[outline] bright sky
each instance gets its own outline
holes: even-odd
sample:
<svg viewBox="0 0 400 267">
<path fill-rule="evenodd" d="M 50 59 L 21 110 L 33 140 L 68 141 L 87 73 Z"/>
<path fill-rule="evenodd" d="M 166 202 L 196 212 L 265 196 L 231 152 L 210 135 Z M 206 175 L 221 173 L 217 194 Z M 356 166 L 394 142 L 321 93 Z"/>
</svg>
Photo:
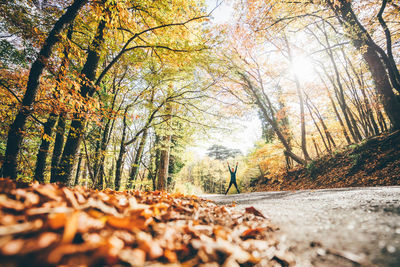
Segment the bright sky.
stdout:
<svg viewBox="0 0 400 267">
<path fill-rule="evenodd" d="M 228 22 L 232 17 L 233 10 L 232 3 L 234 1 L 228 0 L 206 0 L 206 4 L 208 5 L 208 12 L 210 12 L 214 9 L 215 9 L 212 14 L 213 20 L 212 18 L 213 23 L 220 24 L 222 24 Z M 214 8 L 218 6 L 216 9 Z"/>
<path fill-rule="evenodd" d="M 194 146 L 188 148 L 188 150 L 196 155 L 201 158 L 206 156 L 207 150 L 211 145 L 217 144 L 222 145 L 231 149 L 240 149 L 245 156 L 253 147 L 255 143 L 261 139 L 261 123 L 256 112 L 254 112 L 242 118 L 232 120 L 230 127 L 231 131 L 212 131 L 212 133 L 208 133 L 208 136 L 200 136 L 198 140 Z"/>
<path fill-rule="evenodd" d="M 248 153 L 254 146 L 255 142 L 261 139 L 261 123 L 256 112 L 253 111 L 241 118 L 236 119 L 232 119 L 229 125 L 226 125 L 226 122 L 221 122 L 222 127 L 229 127 L 230 131 L 219 131 L 215 130 L 208 133 L 208 136 L 199 136 L 199 138 L 194 146 L 188 148 L 188 150 L 192 152 L 200 158 L 206 156 L 207 150 L 212 145 L 217 144 L 225 146 L 231 149 L 239 149 L 244 154 Z M 208 7 L 208 11 L 211 12 L 219 3 L 220 5 L 212 12 L 212 22 L 218 24 L 228 23 L 232 19 L 233 9 L 231 0 L 226 1 L 216 0 L 206 0 Z"/>
</svg>

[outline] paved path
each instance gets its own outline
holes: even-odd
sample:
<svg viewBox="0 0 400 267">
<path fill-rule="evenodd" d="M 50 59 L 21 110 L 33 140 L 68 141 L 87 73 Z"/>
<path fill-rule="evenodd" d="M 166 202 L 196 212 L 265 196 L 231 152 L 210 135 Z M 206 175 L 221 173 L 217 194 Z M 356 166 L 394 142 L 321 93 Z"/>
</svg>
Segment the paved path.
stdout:
<svg viewBox="0 0 400 267">
<path fill-rule="evenodd" d="M 289 247 L 296 255 L 298 266 L 396 266 L 400 266 L 400 185 L 390 187 L 354 188 L 273 192 L 262 192 L 231 195 L 207 195 L 203 197 L 213 200 L 218 204 L 230 204 L 235 201 L 239 210 L 249 206 L 253 206 L 260 211 L 280 228 L 279 233 L 282 245 Z"/>
</svg>

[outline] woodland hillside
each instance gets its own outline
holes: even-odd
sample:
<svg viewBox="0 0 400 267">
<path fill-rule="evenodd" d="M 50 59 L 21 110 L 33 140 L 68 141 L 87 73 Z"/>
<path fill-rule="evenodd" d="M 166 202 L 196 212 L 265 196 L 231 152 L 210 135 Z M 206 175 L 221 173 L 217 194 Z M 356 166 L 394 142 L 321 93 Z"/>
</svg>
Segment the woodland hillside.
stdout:
<svg viewBox="0 0 400 267">
<path fill-rule="evenodd" d="M 379 186 L 400 185 L 400 132 L 397 131 L 389 135 L 384 135 L 365 140 L 363 143 L 351 146 L 344 150 L 311 162 L 307 166 L 294 169 L 275 177 L 261 177 L 257 180 L 255 179 L 251 185 L 253 191 L 271 191 L 309 189 L 335 188 L 348 187 Z"/>
</svg>

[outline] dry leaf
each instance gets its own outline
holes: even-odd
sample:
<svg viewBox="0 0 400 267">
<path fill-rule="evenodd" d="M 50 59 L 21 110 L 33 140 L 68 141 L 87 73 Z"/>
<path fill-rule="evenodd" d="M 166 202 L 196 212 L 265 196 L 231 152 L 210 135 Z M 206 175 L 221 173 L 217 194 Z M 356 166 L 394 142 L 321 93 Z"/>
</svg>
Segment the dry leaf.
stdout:
<svg viewBox="0 0 400 267">
<path fill-rule="evenodd" d="M 245 209 L 246 213 L 254 214 L 255 215 L 263 218 L 266 219 L 266 217 L 259 211 L 253 207 L 248 207 Z"/>
</svg>

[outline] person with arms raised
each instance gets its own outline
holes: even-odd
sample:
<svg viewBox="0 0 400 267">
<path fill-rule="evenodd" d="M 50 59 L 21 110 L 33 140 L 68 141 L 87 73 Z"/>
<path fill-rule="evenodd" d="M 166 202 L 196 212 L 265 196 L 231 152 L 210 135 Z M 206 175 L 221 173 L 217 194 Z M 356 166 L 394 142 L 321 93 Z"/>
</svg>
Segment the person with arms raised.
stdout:
<svg viewBox="0 0 400 267">
<path fill-rule="evenodd" d="M 237 185 L 236 180 L 236 175 L 238 166 L 238 162 L 237 161 L 236 166 L 234 169 L 233 167 L 231 168 L 228 161 L 227 162 L 227 163 L 231 178 L 230 181 L 229 186 L 225 194 L 225 195 L 227 194 L 229 190 L 232 185 L 232 183 L 235 187 L 238 193 L 240 194 L 240 192 Z"/>
</svg>

